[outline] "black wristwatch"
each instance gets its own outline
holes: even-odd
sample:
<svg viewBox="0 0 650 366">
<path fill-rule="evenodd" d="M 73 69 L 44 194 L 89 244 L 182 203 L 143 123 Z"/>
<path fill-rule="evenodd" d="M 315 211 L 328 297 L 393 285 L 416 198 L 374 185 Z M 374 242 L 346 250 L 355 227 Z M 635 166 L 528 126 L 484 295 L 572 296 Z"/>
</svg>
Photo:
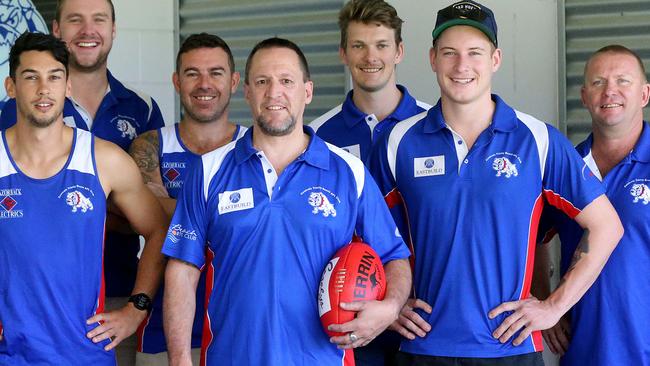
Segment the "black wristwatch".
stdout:
<svg viewBox="0 0 650 366">
<path fill-rule="evenodd" d="M 145 310 L 149 313 L 151 312 L 152 308 L 152 300 L 147 294 L 143 293 L 139 293 L 129 297 L 128 302 L 132 302 L 133 303 L 135 308 L 139 310 Z"/>
</svg>

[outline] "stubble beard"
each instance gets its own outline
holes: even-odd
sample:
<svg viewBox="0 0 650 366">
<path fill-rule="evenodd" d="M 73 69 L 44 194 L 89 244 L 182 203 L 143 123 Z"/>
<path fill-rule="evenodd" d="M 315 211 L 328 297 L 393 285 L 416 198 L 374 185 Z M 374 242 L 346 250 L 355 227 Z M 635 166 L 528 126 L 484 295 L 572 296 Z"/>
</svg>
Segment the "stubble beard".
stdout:
<svg viewBox="0 0 650 366">
<path fill-rule="evenodd" d="M 69 64 L 70 68 L 77 70 L 83 73 L 92 73 L 97 71 L 101 69 L 107 65 L 108 52 L 104 53 L 100 53 L 97 58 L 96 61 L 89 65 L 84 65 L 80 64 L 73 53 L 70 53 L 70 57 Z"/>
<path fill-rule="evenodd" d="M 181 103 L 183 107 L 184 113 L 192 120 L 202 124 L 206 124 L 214 122 L 220 119 L 224 114 L 228 108 L 230 102 L 231 96 L 229 95 L 226 100 L 225 104 L 221 105 L 211 114 L 207 116 L 201 116 L 193 112 L 191 108 L 186 108 L 185 104 Z"/>
<path fill-rule="evenodd" d="M 296 124 L 296 119 L 290 116 L 285 120 L 281 126 L 277 127 L 271 126 L 271 124 L 260 115 L 256 120 L 256 124 L 265 135 L 277 137 L 289 135 L 295 128 Z"/>
</svg>

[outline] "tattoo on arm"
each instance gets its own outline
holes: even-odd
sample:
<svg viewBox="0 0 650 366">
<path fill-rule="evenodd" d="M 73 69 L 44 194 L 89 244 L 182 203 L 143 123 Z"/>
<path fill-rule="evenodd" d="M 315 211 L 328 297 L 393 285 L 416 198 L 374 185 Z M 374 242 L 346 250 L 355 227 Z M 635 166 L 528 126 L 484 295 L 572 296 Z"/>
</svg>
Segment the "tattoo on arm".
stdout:
<svg viewBox="0 0 650 366">
<path fill-rule="evenodd" d="M 570 273 L 574 269 L 577 264 L 589 251 L 589 243 L 588 238 L 589 234 L 589 230 L 585 229 L 582 237 L 572 257 L 572 259 L 564 277 L 561 280 L 558 287 L 562 285 L 565 281 L 566 275 Z"/>
<path fill-rule="evenodd" d="M 159 175 L 159 143 L 158 136 L 156 131 L 150 131 L 139 136 L 132 144 L 130 148 L 129 153 L 135 161 L 140 170 L 145 184 L 152 182 L 152 175 Z"/>
</svg>

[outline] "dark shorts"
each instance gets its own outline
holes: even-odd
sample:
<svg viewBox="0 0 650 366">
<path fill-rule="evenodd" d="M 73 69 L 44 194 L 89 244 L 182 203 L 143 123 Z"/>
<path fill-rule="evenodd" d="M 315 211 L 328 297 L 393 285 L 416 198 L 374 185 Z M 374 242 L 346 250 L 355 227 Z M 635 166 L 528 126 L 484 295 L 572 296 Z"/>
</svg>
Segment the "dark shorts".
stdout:
<svg viewBox="0 0 650 366">
<path fill-rule="evenodd" d="M 530 353 L 526 354 L 497 358 L 476 358 L 454 357 L 445 357 L 421 355 L 399 352 L 397 358 L 399 366 L 544 366 L 544 363 L 541 352 Z"/>
<path fill-rule="evenodd" d="M 399 349 L 402 338 L 401 335 L 393 331 L 386 330 L 366 346 L 357 348 L 354 349 L 355 362 L 356 366 L 397 366 L 396 356 Z"/>
</svg>

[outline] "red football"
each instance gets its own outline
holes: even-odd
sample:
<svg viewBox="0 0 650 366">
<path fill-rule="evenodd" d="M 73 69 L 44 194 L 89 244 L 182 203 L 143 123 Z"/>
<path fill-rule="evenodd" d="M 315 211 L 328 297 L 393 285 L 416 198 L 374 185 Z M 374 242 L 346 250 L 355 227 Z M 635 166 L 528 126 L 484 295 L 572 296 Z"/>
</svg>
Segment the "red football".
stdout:
<svg viewBox="0 0 650 366">
<path fill-rule="evenodd" d="M 353 242 L 340 249 L 328 263 L 323 272 L 319 286 L 318 299 L 319 313 L 322 325 L 329 336 L 337 336 L 343 334 L 327 330 L 329 325 L 345 323 L 354 319 L 356 312 L 344 310 L 338 305 L 342 302 L 348 302 L 370 300 L 381 300 L 385 297 L 386 283 L 384 269 L 379 256 L 369 245 L 359 242 Z"/>
</svg>

